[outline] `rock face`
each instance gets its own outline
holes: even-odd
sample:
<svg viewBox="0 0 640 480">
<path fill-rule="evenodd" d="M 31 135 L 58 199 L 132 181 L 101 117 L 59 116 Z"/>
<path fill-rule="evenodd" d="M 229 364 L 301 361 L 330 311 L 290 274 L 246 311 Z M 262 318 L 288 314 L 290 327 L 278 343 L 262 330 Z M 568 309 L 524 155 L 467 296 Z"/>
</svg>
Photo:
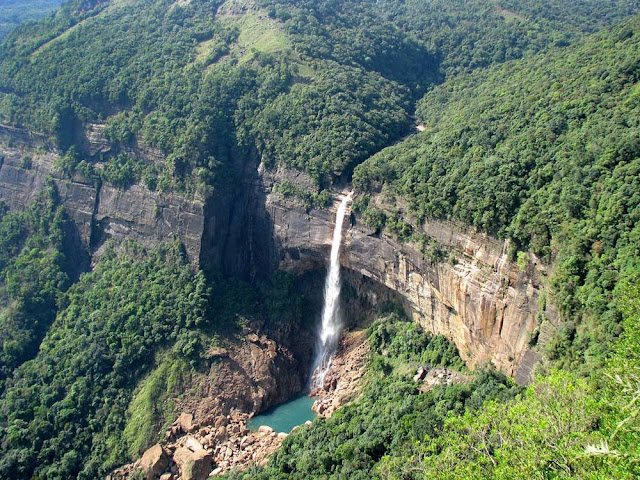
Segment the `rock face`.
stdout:
<svg viewBox="0 0 640 480">
<path fill-rule="evenodd" d="M 318 399 L 314 402 L 312 409 L 320 416 L 328 418 L 339 408 L 357 397 L 361 389 L 361 380 L 366 373 L 370 350 L 365 330 L 347 332 L 342 336 L 332 363 L 326 375 L 324 384 L 316 389 L 311 395 Z"/>
<path fill-rule="evenodd" d="M 538 326 L 538 300 L 542 290 L 541 279 L 547 272 L 532 255 L 527 272 L 520 272 L 515 265 L 507 261 L 507 244 L 451 222 L 428 221 L 422 231 L 449 253 L 449 261 L 430 263 L 416 246 L 399 241 L 393 237 L 371 231 L 352 215 L 350 222 L 345 222 L 341 263 L 347 269 L 374 280 L 399 294 L 409 315 L 431 333 L 444 335 L 456 344 L 463 359 L 472 367 L 491 362 L 497 367 L 523 384 L 530 380 L 532 367 L 540 357 L 529 345 L 531 334 Z M 277 268 L 294 271 L 324 267 L 330 247 L 337 198 L 330 210 L 308 210 L 277 193 L 271 193 L 271 185 L 276 179 L 264 176 L 261 187 L 265 200 L 265 211 L 273 226 L 273 249 L 265 263 L 273 262 Z M 546 311 L 547 317 L 553 317 L 553 311 Z"/>
<path fill-rule="evenodd" d="M 33 197 L 44 188 L 47 176 L 51 177 L 57 189 L 60 199 L 76 226 L 80 244 L 91 253 L 100 252 L 100 247 L 109 238 L 119 239 L 130 238 L 148 247 L 153 247 L 173 236 L 177 236 L 184 243 L 189 259 L 195 266 L 199 262 L 204 223 L 204 202 L 198 199 L 188 200 L 176 194 L 151 191 L 144 185 L 134 185 L 124 190 L 105 184 L 99 184 L 77 177 L 72 179 L 66 178 L 53 166 L 59 156 L 55 153 L 34 154 L 32 150 L 27 150 L 23 144 L 16 147 L 4 147 L 0 153 L 3 159 L 0 163 L 0 200 L 12 210 L 22 210 Z M 25 155 L 30 158 L 29 162 L 24 162 Z M 0 134 L 8 132 L 0 127 Z M 102 144 L 100 152 L 106 147 Z"/>
<path fill-rule="evenodd" d="M 529 346 L 530 334 L 537 325 L 538 301 L 540 285 L 535 274 L 528 276 L 519 272 L 507 261 L 506 246 L 484 235 L 466 232 L 459 226 L 442 222 L 429 222 L 424 227 L 424 232 L 448 249 L 453 262 L 429 263 L 419 251 L 385 236 L 375 237 L 357 225 L 347 232 L 344 266 L 377 280 L 402 295 L 410 315 L 427 330 L 451 339 L 457 346 L 463 359 L 471 366 L 492 362 L 500 369 L 525 384 L 529 380 L 532 362 L 523 362 L 524 357 L 534 355 Z"/>
<path fill-rule="evenodd" d="M 54 168 L 56 153 L 37 154 L 29 163 L 22 160 L 26 150 L 19 146 L 4 149 L 0 166 L 0 198 L 12 209 L 21 209 L 44 185 L 46 175 L 52 175 L 61 199 L 77 227 L 78 241 L 92 253 L 100 253 L 100 247 L 107 238 L 133 238 L 149 248 L 175 235 L 182 241 L 193 266 L 222 265 L 225 273 L 252 281 L 279 268 L 300 273 L 324 268 L 329 251 L 336 208 L 307 210 L 303 203 L 274 192 L 273 185 L 286 179 L 304 189 L 313 188 L 306 174 L 289 170 L 266 172 L 258 168 L 255 155 L 236 160 L 235 167 L 241 182 L 214 190 L 213 196 L 206 201 L 150 191 L 141 184 L 122 191 L 109 185 L 96 186 L 79 178 L 65 179 Z M 400 295 L 408 313 L 427 330 L 453 340 L 470 367 L 490 362 L 522 383 L 526 383 L 539 356 L 529 345 L 531 334 L 538 327 L 538 299 L 542 293 L 541 279 L 546 273 L 533 256 L 526 272 L 521 272 L 507 260 L 505 243 L 450 222 L 430 221 L 423 226 L 423 233 L 448 252 L 449 261 L 430 263 L 417 246 L 401 242 L 391 236 L 374 232 L 364 226 L 352 215 L 345 225 L 342 265 L 348 270 L 371 279 Z M 110 154 L 112 148 L 102 135 L 100 125 L 93 125 L 87 133 L 86 151 L 97 156 Z M 0 124 L 0 135 L 10 136 L 14 144 L 46 142 L 41 138 Z M 129 148 L 131 154 L 149 161 L 161 161 L 161 153 L 138 144 Z M 553 311 L 544 314 L 553 321 Z"/>
<path fill-rule="evenodd" d="M 302 389 L 306 374 L 305 368 L 298 362 L 289 349 L 277 345 L 275 341 L 262 335 L 254 342 L 244 340 L 227 346 L 227 354 L 211 362 L 210 371 L 204 371 L 193 378 L 198 387 L 185 392 L 180 405 L 184 411 L 193 412 L 192 425 L 213 425 L 226 427 L 228 423 L 216 425 L 220 418 L 227 418 L 237 412 L 251 413 L 262 411 L 285 401 Z M 187 431 L 181 427 L 180 431 Z"/>
</svg>

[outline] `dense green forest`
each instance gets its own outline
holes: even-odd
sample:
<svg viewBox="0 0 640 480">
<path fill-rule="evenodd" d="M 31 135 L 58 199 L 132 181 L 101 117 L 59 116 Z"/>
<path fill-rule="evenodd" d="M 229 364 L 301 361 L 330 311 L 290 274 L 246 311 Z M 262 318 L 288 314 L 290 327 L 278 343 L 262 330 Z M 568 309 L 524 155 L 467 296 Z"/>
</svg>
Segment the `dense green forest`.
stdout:
<svg viewBox="0 0 640 480">
<path fill-rule="evenodd" d="M 0 394 L 3 390 L 5 379 L 11 375 L 15 368 L 36 355 L 40 343 L 56 315 L 58 297 L 71 283 L 66 271 L 70 271 L 64 256 L 65 227 L 68 222 L 63 208 L 59 205 L 55 188 L 50 184 L 24 212 L 16 213 L 8 212 L 0 202 Z"/>
<path fill-rule="evenodd" d="M 640 6 L 637 1 L 327 0 L 70 0 L 56 15 L 17 26 L 0 45 L 0 122 L 45 135 L 43 146 L 60 154 L 54 168 L 64 177 L 128 188 L 139 182 L 154 190 L 209 199 L 215 190 L 231 191 L 245 173 L 237 164 L 303 171 L 312 180 L 311 192 L 287 180 L 274 187 L 282 194 L 303 197 L 307 208 L 327 206 L 335 184 L 353 183 L 355 219 L 373 230 L 423 247 L 427 261 L 444 261 L 446 253 L 430 243 L 423 222 L 439 218 L 510 242 L 510 258 L 525 272 L 532 258 L 550 267 L 539 322 L 529 344 L 545 355 L 540 378 L 524 389 L 489 367 L 469 373 L 451 343 L 423 332 L 399 312 L 383 311 L 367 331 L 372 350 L 361 396 L 326 420 L 321 419 L 289 436 L 268 465 L 229 474 L 227 478 L 463 478 L 639 478 L 640 287 Z M 95 479 L 139 455 L 175 417 L 174 399 L 207 361 L 207 349 L 242 332 L 247 317 L 275 329 L 312 328 L 298 279 L 283 273 L 261 272 L 254 286 L 225 277 L 216 270 L 195 273 L 177 239 L 150 251 L 135 243 L 109 244 L 91 270 L 77 278 L 75 260 L 89 254 L 69 251 L 74 228 L 51 180 L 20 213 L 0 206 L 0 479 Z M 411 379 L 417 364 L 448 366 L 469 376 L 467 382 L 422 393 Z M 107 153 L 90 155 L 85 134 L 94 123 L 114 147 Z M 535 345 L 545 321 L 545 301 L 561 315 L 556 333 L 543 345 Z M 6 17 L 21 22 L 47 2 L 34 2 L 13 17 L 14 2 L 0 5 L 0 38 Z M 164 154 L 154 160 L 135 156 L 140 146 L 154 147 Z M 426 128 L 415 135 L 414 122 Z"/>
<path fill-rule="evenodd" d="M 0 40 L 2 40 L 12 29 L 21 24 L 26 22 L 40 19 L 53 11 L 60 6 L 63 0 L 4 0 L 0 6 Z"/>
<path fill-rule="evenodd" d="M 155 355 L 165 355 L 158 362 L 173 362 L 174 368 L 200 353 L 198 330 L 209 327 L 212 318 L 206 316 L 208 289 L 201 274 L 194 276 L 177 245 L 147 253 L 132 245 L 119 254 L 107 253 L 95 271 L 85 276 L 66 292 L 58 296 L 58 314 L 39 350 L 37 357 L 23 366 L 4 391 L 0 408 L 0 434 L 2 438 L 0 468 L 1 478 L 74 478 L 82 471 L 81 478 L 96 478 L 125 457 L 130 439 L 122 436 L 127 419 L 126 413 L 135 384 L 155 365 Z"/>
<path fill-rule="evenodd" d="M 78 0 L 67 3 L 54 18 L 22 27 L 0 47 L 0 119 L 47 133 L 62 151 L 81 141 L 83 127 L 89 122 L 106 122 L 109 139 L 125 143 L 137 138 L 167 153 L 167 164 L 155 166 L 152 186 L 192 191 L 199 184 L 210 184 L 235 154 L 256 148 L 267 165 L 283 164 L 308 171 L 321 189 L 384 146 L 408 132 L 414 101 L 430 86 L 451 75 L 530 54 L 553 45 L 565 45 L 573 39 L 632 13 L 637 7 L 634 2 L 598 2 L 598 16 L 591 2 L 522 2 L 517 14 L 487 2 L 375 2 L 368 1 L 288 3 L 217 2 L 200 0 L 174 5 L 167 1 L 141 0 L 134 2 L 85 2 Z"/>
<path fill-rule="evenodd" d="M 640 72 L 640 22 L 637 18 L 568 49 L 460 76 L 430 91 L 419 103 L 417 113 L 427 130 L 408 140 L 383 151 L 357 167 L 353 181 L 357 191 L 379 193 L 404 206 L 416 233 L 425 218 L 453 219 L 499 237 L 510 238 L 512 259 L 518 251 L 530 250 L 546 262 L 556 262 L 552 279 L 554 303 L 567 321 L 557 338 L 546 347 L 551 357 L 572 368 L 590 368 L 589 362 L 603 360 L 611 342 L 619 333 L 620 314 L 612 291 L 619 280 L 635 274 L 640 267 L 639 243 L 640 187 L 638 176 L 640 165 L 640 96 L 637 91 Z M 407 224 L 402 231 L 393 217 L 383 218 L 377 206 L 362 201 L 363 218 L 380 229 L 385 225 L 411 239 L 413 227 Z"/>
<path fill-rule="evenodd" d="M 619 284 L 628 301 L 623 308 L 625 316 L 625 333 L 605 367 L 587 379 L 566 371 L 554 371 L 523 390 L 492 370 L 477 371 L 470 382 L 446 387 L 438 386 L 425 393 L 420 393 L 411 378 L 413 370 L 407 367 L 421 361 L 431 365 L 459 366 L 460 359 L 447 353 L 447 343 L 419 332 L 414 325 L 392 317 L 382 318 L 368 329 L 373 350 L 366 386 L 357 401 L 341 409 L 328 420 L 322 419 L 291 434 L 267 467 L 257 467 L 225 476 L 230 479 L 425 479 L 510 479 L 529 478 L 634 479 L 640 474 L 638 415 L 640 360 L 640 304 L 636 282 Z"/>
</svg>

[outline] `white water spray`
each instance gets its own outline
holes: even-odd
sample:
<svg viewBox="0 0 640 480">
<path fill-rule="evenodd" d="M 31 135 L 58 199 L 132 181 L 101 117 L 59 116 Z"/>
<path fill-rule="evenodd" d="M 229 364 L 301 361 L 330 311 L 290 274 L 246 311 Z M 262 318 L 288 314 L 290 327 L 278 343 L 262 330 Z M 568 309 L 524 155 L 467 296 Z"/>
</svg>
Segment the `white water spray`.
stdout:
<svg viewBox="0 0 640 480">
<path fill-rule="evenodd" d="M 336 214 L 336 221 L 333 235 L 329 267 L 325 283 L 324 304 L 317 356 L 314 365 L 314 369 L 312 377 L 312 385 L 314 389 L 323 386 L 325 377 L 330 367 L 342 328 L 342 321 L 339 308 L 339 297 L 341 288 L 339 255 L 342 237 L 342 227 L 347 205 L 353 194 L 352 190 L 341 202 Z"/>
</svg>

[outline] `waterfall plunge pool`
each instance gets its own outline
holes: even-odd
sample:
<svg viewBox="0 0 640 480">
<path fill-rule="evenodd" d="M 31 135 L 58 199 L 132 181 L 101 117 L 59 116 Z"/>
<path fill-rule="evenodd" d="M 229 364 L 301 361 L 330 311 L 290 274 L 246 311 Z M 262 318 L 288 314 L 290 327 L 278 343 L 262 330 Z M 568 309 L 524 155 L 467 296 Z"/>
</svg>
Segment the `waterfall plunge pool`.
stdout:
<svg viewBox="0 0 640 480">
<path fill-rule="evenodd" d="M 307 421 L 313 421 L 317 414 L 311 409 L 315 399 L 305 394 L 301 394 L 284 403 L 251 418 L 247 424 L 248 428 L 253 431 L 257 431 L 260 426 L 265 425 L 271 427 L 276 432 L 288 433 L 296 426 L 302 425 Z"/>
</svg>

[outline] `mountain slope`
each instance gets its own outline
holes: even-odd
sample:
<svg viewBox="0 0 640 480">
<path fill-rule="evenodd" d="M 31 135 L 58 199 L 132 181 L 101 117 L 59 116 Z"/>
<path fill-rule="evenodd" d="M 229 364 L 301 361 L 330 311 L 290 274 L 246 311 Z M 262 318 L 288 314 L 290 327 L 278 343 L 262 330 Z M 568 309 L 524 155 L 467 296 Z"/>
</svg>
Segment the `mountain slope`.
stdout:
<svg viewBox="0 0 640 480">
<path fill-rule="evenodd" d="M 56 175 L 90 186 L 109 185 L 114 198 L 135 184 L 202 200 L 212 241 L 237 238 L 218 229 L 215 207 L 230 208 L 223 229 L 249 220 L 240 190 L 263 188 L 252 184 L 256 172 L 268 172 L 277 179 L 272 192 L 259 191 L 258 203 L 268 193 L 303 197 L 305 204 L 287 205 L 310 224 L 304 209 L 327 206 L 330 190 L 353 180 L 357 193 L 352 221 L 368 223 L 367 235 L 389 234 L 422 247 L 421 263 L 456 262 L 421 230 L 424 220 L 435 218 L 457 221 L 461 230 L 476 230 L 510 240 L 512 257 L 524 272 L 535 262 L 549 263 L 556 271 L 548 282 L 554 298 L 541 297 L 539 323 L 528 344 L 542 343 L 552 362 L 578 372 L 617 372 L 606 359 L 623 327 L 638 317 L 625 306 L 633 281 L 639 269 L 638 201 L 639 18 L 586 37 L 638 11 L 637 1 L 504 2 L 464 1 L 258 1 L 74 0 L 45 21 L 20 27 L 0 46 L 0 118 L 15 152 L 24 152 L 20 168 L 27 172 L 38 149 L 54 151 Z M 304 353 L 297 358 L 281 344 L 309 336 L 314 313 L 302 279 L 251 271 L 252 287 L 219 276 L 222 265 L 209 265 L 208 275 L 193 272 L 175 241 L 150 252 L 137 245 L 87 245 L 103 257 L 70 289 L 71 269 L 61 252 L 64 206 L 53 203 L 24 215 L 2 214 L 2 244 L 11 247 L 0 284 L 0 332 L 11 330 L 14 337 L 2 343 L 0 414 L 0 475 L 4 478 L 98 478 L 144 451 L 175 418 L 177 400 L 207 394 L 205 406 L 227 404 L 227 412 L 213 408 L 206 419 L 212 423 L 236 407 L 248 415 L 301 389 L 312 343 L 297 345 Z M 509 419 L 521 409 L 547 411 L 535 400 L 536 388 L 559 391 L 564 383 L 586 395 L 596 391 L 617 406 L 614 414 L 579 425 L 571 456 L 586 442 L 610 438 L 630 393 L 605 397 L 606 389 L 568 374 L 554 374 L 512 401 L 505 378 L 489 373 L 469 385 L 422 396 L 408 374 L 434 348 L 452 349 L 416 334 L 421 352 L 409 352 L 397 374 L 382 348 L 370 368 L 385 388 L 381 397 L 372 392 L 331 424 L 313 426 L 316 437 L 331 437 L 333 428 L 353 444 L 336 445 L 315 464 L 314 447 L 294 435 L 271 469 L 259 471 L 264 477 L 345 476 L 425 472 L 421 459 L 447 450 L 441 440 L 464 435 L 470 411 L 484 413 L 472 431 L 485 431 L 492 415 Z M 30 288 L 43 295 L 44 316 L 13 316 L 31 299 Z M 249 351 L 246 364 L 238 363 L 223 346 L 241 345 Z M 126 232 L 127 220 L 90 224 L 92 232 L 108 227 Z M 619 448 L 633 466 L 633 431 Z M 554 302 L 563 315 L 559 322 L 545 316 L 546 302 Z M 433 463 L 445 477 L 448 459 L 463 455 L 455 450 Z M 426 130 L 406 140 L 415 114 Z M 493 403 L 481 410 L 485 398 L 507 401 L 504 411 Z M 388 334 L 399 339 L 415 331 L 405 326 Z M 265 215 L 262 228 L 272 236 L 273 219 Z M 216 377 L 222 364 L 232 364 L 232 374 Z M 92 149 L 91 137 L 109 148 Z M 257 336 L 272 332 L 280 343 Z M 446 424 L 448 409 L 460 415 Z M 154 222 L 162 220 L 162 209 L 157 205 Z M 240 251 L 251 262 L 256 252 Z M 384 418 L 371 415 L 387 407 Z M 328 210 L 315 210 L 327 220 Z"/>
<path fill-rule="evenodd" d="M 587 359 L 596 360 L 605 356 L 608 343 L 619 333 L 618 316 L 611 292 L 619 280 L 631 275 L 638 270 L 638 163 L 640 156 L 640 99 L 638 87 L 640 78 L 640 38 L 637 34 L 640 22 L 637 17 L 608 32 L 595 35 L 583 44 L 453 79 L 428 93 L 419 103 L 418 112 L 426 131 L 369 159 L 355 170 L 354 185 L 362 192 L 383 192 L 382 197 L 397 198 L 403 220 L 411 219 L 416 229 L 426 218 L 448 218 L 510 240 L 511 259 L 522 258 L 522 269 L 527 268 L 527 256 L 516 252 L 530 250 L 544 262 L 556 264 L 551 281 L 554 302 L 566 322 L 556 341 L 548 346 L 551 355 L 577 367 Z M 363 218 L 374 218 L 376 209 L 372 203 Z M 393 222 L 389 219 L 389 228 L 398 228 Z"/>
<path fill-rule="evenodd" d="M 191 190 L 189 178 L 198 168 L 201 182 L 210 183 L 219 165 L 227 163 L 232 149 L 256 147 L 269 163 L 295 166 L 311 173 L 317 185 L 325 186 L 376 151 L 407 132 L 415 98 L 445 74 L 469 70 L 535 52 L 556 44 L 564 44 L 588 31 L 628 15 L 638 7 L 634 2 L 600 2 L 598 16 L 583 2 L 570 2 L 571 15 L 567 15 L 565 4 L 522 3 L 516 12 L 483 2 L 431 2 L 388 5 L 361 0 L 295 4 L 284 2 L 214 2 L 202 0 L 175 4 L 162 1 L 93 2 L 77 0 L 66 5 L 52 20 L 23 28 L 0 49 L 0 115 L 3 120 L 48 133 L 63 152 L 73 144 L 81 145 L 88 122 L 105 123 L 108 139 L 125 144 L 135 136 L 167 153 L 168 163 L 155 166 L 166 184 Z M 290 134 L 306 139 L 293 148 Z"/>
</svg>

